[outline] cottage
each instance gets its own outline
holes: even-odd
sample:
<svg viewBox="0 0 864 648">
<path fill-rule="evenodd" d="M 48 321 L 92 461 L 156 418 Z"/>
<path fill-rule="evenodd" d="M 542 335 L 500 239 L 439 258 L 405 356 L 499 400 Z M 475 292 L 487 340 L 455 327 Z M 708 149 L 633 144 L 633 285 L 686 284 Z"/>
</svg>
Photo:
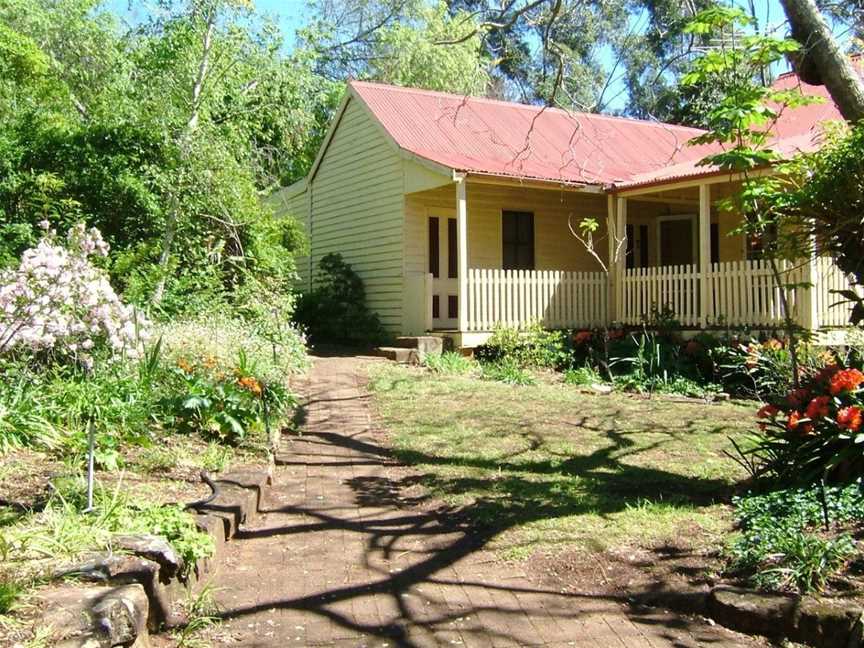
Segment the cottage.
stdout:
<svg viewBox="0 0 864 648">
<path fill-rule="evenodd" d="M 302 220 L 310 242 L 310 256 L 298 260 L 303 289 L 311 286 L 318 261 L 329 252 L 340 252 L 365 281 L 369 304 L 393 335 L 419 335 L 431 331 L 450 337 L 458 347 L 481 345 L 496 324 L 520 325 L 537 319 L 549 327 L 589 327 L 611 322 L 638 324 L 658 309 L 670 309 L 682 326 L 693 329 L 732 326 L 766 328 L 778 325 L 783 317 L 780 300 L 757 244 L 736 233 L 741 217 L 717 210 L 716 202 L 739 189 L 741 179 L 698 164 L 709 148 L 687 144 L 702 131 L 693 128 L 363 82 L 351 82 L 308 177 L 277 193 L 278 205 Z M 813 290 L 798 290 L 791 303 L 796 319 L 805 327 L 821 330 L 846 324 L 847 310 L 829 307 L 837 300 L 828 291 L 846 285 L 843 275 L 824 257 L 789 268 L 791 280 L 813 282 Z M 784 113 L 774 129 L 774 148 L 786 154 L 817 148 L 823 122 L 841 118 L 830 99 Z M 591 251 L 570 232 L 586 217 L 600 223 Z M 800 83 L 792 73 L 776 80 L 782 87 Z M 824 87 L 804 86 L 806 92 L 826 96 Z"/>
</svg>

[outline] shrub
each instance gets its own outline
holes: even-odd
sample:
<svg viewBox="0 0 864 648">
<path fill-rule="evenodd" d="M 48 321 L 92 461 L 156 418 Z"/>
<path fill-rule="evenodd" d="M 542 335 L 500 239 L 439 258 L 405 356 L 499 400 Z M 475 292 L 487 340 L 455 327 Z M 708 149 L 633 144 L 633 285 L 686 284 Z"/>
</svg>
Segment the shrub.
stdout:
<svg viewBox="0 0 864 648">
<path fill-rule="evenodd" d="M 367 345 L 379 343 L 389 338 L 377 315 L 368 309 L 362 279 L 338 253 L 331 253 L 321 259 L 312 290 L 299 298 L 294 319 L 307 330 L 313 343 L 336 343 L 354 345 Z"/>
<path fill-rule="evenodd" d="M 165 401 L 163 408 L 166 419 L 180 431 L 200 433 L 204 438 L 236 445 L 250 435 L 280 426 L 283 418 L 296 401 L 281 382 L 267 382 L 261 378 L 242 350 L 232 368 L 226 368 L 213 357 L 180 359 L 172 370 L 176 379 L 174 383 L 174 394 Z"/>
<path fill-rule="evenodd" d="M 50 355 L 55 358 L 71 358 L 87 366 L 92 366 L 94 352 L 103 348 L 133 357 L 138 350 L 145 320 L 130 307 L 123 304 L 110 286 L 106 274 L 91 263 L 90 257 L 95 254 L 106 256 L 109 249 L 96 228 L 86 231 L 82 223 L 69 229 L 65 245 L 60 243 L 53 231 L 48 230 L 36 247 L 26 250 L 17 269 L 0 273 L 0 354 L 19 350 Z"/>
<path fill-rule="evenodd" d="M 836 523 L 856 522 L 864 519 L 864 502 L 859 484 L 841 488 L 826 488 L 823 497 L 818 488 L 805 488 L 785 489 L 762 495 L 751 494 L 733 499 L 737 523 L 742 533 L 729 546 L 730 568 L 744 573 L 756 586 L 772 589 L 792 589 L 804 592 L 818 591 L 823 589 L 828 579 L 840 569 L 855 551 L 855 543 L 849 535 L 843 533 L 832 536 L 819 529 L 826 511 L 830 520 Z"/>
<path fill-rule="evenodd" d="M 574 369 L 567 369 L 564 374 L 564 381 L 566 384 L 581 385 L 590 385 L 604 382 L 602 377 L 592 366 L 584 366 Z"/>
<path fill-rule="evenodd" d="M 857 368 L 845 368 L 837 364 L 827 366 L 809 377 L 799 389 L 793 390 L 781 398 L 773 398 L 757 412 L 760 430 L 752 447 L 741 452 L 743 462 L 757 476 L 767 475 L 791 483 L 812 483 L 823 479 L 847 482 L 864 475 L 864 430 L 861 425 L 864 414 L 864 374 Z"/>
<path fill-rule="evenodd" d="M 456 375 L 464 375 L 472 373 L 476 370 L 477 366 L 476 361 L 457 352 L 449 351 L 440 354 L 427 354 L 424 359 L 423 365 L 434 373 Z"/>
<path fill-rule="evenodd" d="M 482 375 L 484 379 L 497 381 L 515 385 L 533 385 L 537 381 L 511 356 L 504 356 L 496 360 L 481 363 Z"/>
<path fill-rule="evenodd" d="M 156 331 L 161 337 L 165 353 L 169 361 L 175 363 L 181 359 L 206 359 L 228 369 L 235 363 L 242 352 L 257 371 L 259 376 L 269 383 L 285 382 L 290 375 L 299 373 L 307 367 L 309 362 L 305 344 L 305 336 L 294 326 L 287 322 L 282 323 L 278 333 L 268 334 L 262 332 L 260 327 L 276 326 L 276 324 L 260 324 L 260 320 L 251 323 L 238 318 L 214 314 L 206 317 L 168 322 L 159 325 Z"/>
<path fill-rule="evenodd" d="M 566 334 L 562 331 L 545 330 L 538 321 L 521 328 L 496 326 L 489 340 L 475 351 L 479 361 L 496 361 L 507 358 L 522 368 L 547 368 L 554 369 L 568 366 L 570 358 L 566 346 Z"/>
</svg>

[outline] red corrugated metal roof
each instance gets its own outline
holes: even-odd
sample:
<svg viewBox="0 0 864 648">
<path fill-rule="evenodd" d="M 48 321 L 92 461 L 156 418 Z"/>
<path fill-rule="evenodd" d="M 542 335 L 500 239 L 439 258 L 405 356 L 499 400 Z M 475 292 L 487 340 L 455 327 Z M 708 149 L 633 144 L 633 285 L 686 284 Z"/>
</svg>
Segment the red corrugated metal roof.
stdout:
<svg viewBox="0 0 864 648">
<path fill-rule="evenodd" d="M 459 171 L 574 184 L 582 183 L 604 185 L 628 179 L 636 174 L 662 169 L 667 165 L 704 157 L 704 147 L 687 146 L 688 140 L 702 132 L 698 129 L 594 114 L 576 113 L 555 109 L 364 82 L 352 82 L 351 87 L 401 148 L 421 157 Z"/>
<path fill-rule="evenodd" d="M 457 171 L 570 184 L 593 184 L 618 189 L 671 182 L 683 179 L 719 173 L 716 168 L 699 165 L 699 161 L 711 152 L 718 150 L 716 145 L 687 145 L 690 139 L 704 132 L 698 129 L 647 121 L 577 112 L 366 82 L 353 81 L 350 85 L 354 92 L 368 107 L 401 149 Z M 824 88 L 801 83 L 802 90 L 806 93 L 826 98 L 826 102 L 784 111 L 772 129 L 776 135 L 773 147 L 784 156 L 818 148 L 822 122 L 842 118 Z M 800 84 L 795 73 L 780 75 L 774 86 L 785 89 Z"/>
</svg>

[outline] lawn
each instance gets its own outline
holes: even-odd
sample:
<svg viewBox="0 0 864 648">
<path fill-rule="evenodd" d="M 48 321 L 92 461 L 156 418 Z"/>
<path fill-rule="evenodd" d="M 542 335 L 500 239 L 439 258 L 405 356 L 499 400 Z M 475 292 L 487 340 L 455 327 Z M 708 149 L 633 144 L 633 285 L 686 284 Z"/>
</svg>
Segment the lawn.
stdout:
<svg viewBox="0 0 864 648">
<path fill-rule="evenodd" d="M 729 437 L 742 440 L 752 428 L 754 403 L 711 403 L 613 393 L 609 395 L 587 393 L 574 386 L 544 383 L 530 386 L 514 386 L 470 377 L 434 374 L 424 370 L 390 366 L 374 366 L 370 383 L 378 418 L 389 434 L 399 459 L 418 468 L 429 494 L 464 510 L 477 523 L 497 530 L 492 545 L 507 557 L 524 558 L 538 550 L 551 551 L 580 547 L 596 551 L 625 547 L 647 547 L 668 543 L 718 547 L 732 523 L 728 501 L 744 472 L 725 452 L 732 449 Z"/>
</svg>

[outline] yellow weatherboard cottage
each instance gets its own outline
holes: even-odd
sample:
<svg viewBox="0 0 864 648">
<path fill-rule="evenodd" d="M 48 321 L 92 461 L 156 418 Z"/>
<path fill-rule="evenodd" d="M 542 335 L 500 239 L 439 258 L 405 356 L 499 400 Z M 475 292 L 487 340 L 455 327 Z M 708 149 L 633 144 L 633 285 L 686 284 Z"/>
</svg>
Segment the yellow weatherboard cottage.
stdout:
<svg viewBox="0 0 864 648">
<path fill-rule="evenodd" d="M 757 243 L 735 233 L 741 216 L 717 210 L 717 202 L 739 190 L 741 179 L 698 164 L 711 148 L 687 145 L 699 129 L 362 82 L 351 82 L 308 177 L 276 194 L 278 208 L 302 221 L 309 241 L 310 255 L 298 260 L 302 289 L 310 288 L 319 259 L 336 251 L 358 272 L 365 284 L 369 306 L 393 335 L 420 335 L 431 332 L 452 338 L 457 347 L 481 345 L 496 324 L 517 326 L 540 320 L 547 327 L 580 328 L 612 323 L 638 324 L 659 309 L 668 309 L 684 327 L 696 329 L 721 326 L 774 327 L 784 319 L 781 302 Z M 789 282 L 814 284 L 812 289 L 795 291 L 790 307 L 801 326 L 826 331 L 846 324 L 847 310 L 834 307 L 830 290 L 846 287 L 845 278 L 827 258 L 816 257 L 787 270 Z M 774 148 L 787 155 L 816 148 L 820 124 L 839 117 L 831 101 L 790 111 L 776 124 Z M 599 223 L 591 250 L 572 233 L 585 217 Z M 782 75 L 777 84 L 799 83 L 793 75 Z M 824 94 L 824 89 L 806 86 L 805 91 Z"/>
</svg>

